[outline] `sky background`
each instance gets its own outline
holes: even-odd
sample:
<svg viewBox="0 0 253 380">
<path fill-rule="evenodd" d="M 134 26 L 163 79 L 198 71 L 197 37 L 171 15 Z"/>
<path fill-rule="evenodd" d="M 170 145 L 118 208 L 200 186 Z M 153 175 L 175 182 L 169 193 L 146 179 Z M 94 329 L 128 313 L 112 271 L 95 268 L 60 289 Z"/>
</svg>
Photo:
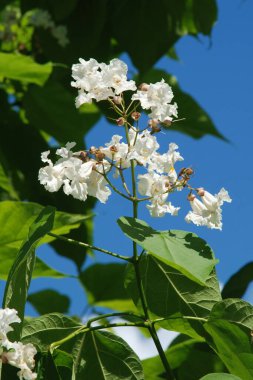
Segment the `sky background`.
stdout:
<svg viewBox="0 0 253 380">
<path fill-rule="evenodd" d="M 202 186 L 212 193 L 217 193 L 223 186 L 228 190 L 233 201 L 230 205 L 225 203 L 223 210 L 223 228 L 222 232 L 188 224 L 183 219 L 189 209 L 189 205 L 185 198 L 187 193 L 170 197 L 173 205 L 182 207 L 178 217 L 151 218 L 144 204 L 140 209 L 139 218 L 144 219 L 156 229 L 180 229 L 194 232 L 207 241 L 220 261 L 216 268 L 220 282 L 224 284 L 230 276 L 247 262 L 253 261 L 252 228 L 253 203 L 251 197 L 253 181 L 252 159 L 253 143 L 253 101 L 252 97 L 253 81 L 252 71 L 253 63 L 252 23 L 253 5 L 252 0 L 219 0 L 218 4 L 219 10 L 219 20 L 213 30 L 212 41 L 204 38 L 197 40 L 191 37 L 183 37 L 175 47 L 180 58 L 179 62 L 164 57 L 155 66 L 176 76 L 182 89 L 192 95 L 209 114 L 220 132 L 228 139 L 229 143 L 210 136 L 195 140 L 180 133 L 169 131 L 164 135 L 157 136 L 161 146 L 160 151 L 165 152 L 170 141 L 179 144 L 179 151 L 186 161 L 177 165 L 176 169 L 186 166 L 192 166 L 195 172 L 192 184 L 198 187 Z M 116 220 L 123 215 L 131 216 L 130 204 L 118 195 L 112 195 L 106 205 L 97 203 L 94 222 L 94 244 L 122 254 L 130 254 L 131 242 L 124 237 L 116 224 Z M 71 296 L 72 302 L 70 310 L 71 314 L 80 314 L 84 308 L 85 299 L 81 288 L 74 279 L 55 280 L 41 279 L 32 282 L 30 293 L 49 287 Z M 88 145 L 102 145 L 110 140 L 112 135 L 121 132 L 118 127 L 114 127 L 103 119 L 91 130 L 86 139 Z M 75 267 L 71 261 L 58 257 L 51 248 L 40 247 L 39 256 L 54 268 L 75 275 Z M 123 334 L 132 337 L 131 345 L 140 353 L 139 347 L 143 346 L 139 336 L 135 337 L 128 330 Z M 107 262 L 112 259 L 98 253 L 93 260 L 89 259 L 84 266 L 97 262 Z M 250 286 L 244 298 L 253 303 L 253 286 Z M 152 355 L 153 348 L 147 344 L 144 356 Z M 28 305 L 27 314 L 36 315 L 32 307 Z M 179 103 L 180 116 L 185 116 L 182 109 Z M 131 66 L 128 57 L 121 57 Z"/>
</svg>

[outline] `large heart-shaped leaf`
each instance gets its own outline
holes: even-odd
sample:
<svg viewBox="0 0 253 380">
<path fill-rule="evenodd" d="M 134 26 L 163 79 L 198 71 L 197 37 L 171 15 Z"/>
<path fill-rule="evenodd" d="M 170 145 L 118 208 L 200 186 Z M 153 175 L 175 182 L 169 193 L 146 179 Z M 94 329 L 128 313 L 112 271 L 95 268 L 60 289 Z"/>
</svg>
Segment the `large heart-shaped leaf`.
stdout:
<svg viewBox="0 0 253 380">
<path fill-rule="evenodd" d="M 157 231 L 153 229 L 144 221 L 128 217 L 122 217 L 117 221 L 122 230 L 129 238 L 137 243 L 154 257 L 168 265 L 176 269 L 192 280 L 204 285 L 205 282 L 217 261 L 213 259 L 211 248 L 207 244 L 207 243 L 196 235 L 189 232 L 172 230 L 166 231 Z"/>
</svg>

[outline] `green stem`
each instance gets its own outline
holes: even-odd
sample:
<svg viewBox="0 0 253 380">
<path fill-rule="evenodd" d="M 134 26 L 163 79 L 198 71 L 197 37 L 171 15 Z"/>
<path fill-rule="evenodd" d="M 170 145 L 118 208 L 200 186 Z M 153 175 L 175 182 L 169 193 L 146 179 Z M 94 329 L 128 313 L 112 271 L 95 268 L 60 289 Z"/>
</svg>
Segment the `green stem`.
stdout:
<svg viewBox="0 0 253 380">
<path fill-rule="evenodd" d="M 103 174 L 102 174 L 108 183 L 109 185 L 115 192 L 123 197 L 128 200 L 132 200 L 132 198 L 126 195 L 116 188 L 112 183 L 105 173 Z"/>
<path fill-rule="evenodd" d="M 144 314 L 146 321 L 146 326 L 148 329 L 156 347 L 162 362 L 167 375 L 167 380 L 174 380 L 174 376 L 171 369 L 164 352 L 159 339 L 156 333 L 156 331 L 153 325 L 150 321 L 148 307 L 143 287 L 139 265 L 139 260 L 137 248 L 137 244 L 133 241 L 133 249 L 132 264 L 133 262 L 135 272 L 137 285 Z M 138 217 L 138 204 L 139 200 L 137 199 L 136 192 L 135 167 L 134 162 L 135 161 L 131 160 L 131 168 L 132 188 L 132 192 L 133 196 L 131 200 L 133 205 L 133 217 L 136 218 Z M 130 142 L 127 122 L 125 125 L 126 136 L 129 147 L 130 146 Z M 137 139 L 137 133 L 136 136 Z"/>
<path fill-rule="evenodd" d="M 87 322 L 87 327 L 88 327 L 94 322 L 98 320 L 107 318 L 111 317 L 122 316 L 133 316 L 140 319 L 144 319 L 142 317 L 133 313 L 127 312 L 120 312 L 116 313 L 109 313 L 98 316 L 91 319 Z"/>
<path fill-rule="evenodd" d="M 123 260 L 131 262 L 132 260 L 132 258 L 115 253 L 108 250 L 97 247 L 86 243 L 77 241 L 73 239 L 64 237 L 64 236 L 57 235 L 51 232 L 47 234 L 48 235 L 58 239 L 69 243 L 75 245 L 92 249 L 106 254 L 117 258 Z"/>
<path fill-rule="evenodd" d="M 158 337 L 155 329 L 153 325 L 152 325 L 148 328 L 155 345 L 159 354 L 160 358 L 162 362 L 167 375 L 167 379 L 170 380 L 176 379 L 175 378 L 168 362 L 166 356 L 162 347 L 160 341 Z"/>
<path fill-rule="evenodd" d="M 90 327 L 84 325 L 79 329 L 70 334 L 66 337 L 58 341 L 54 342 L 50 345 L 50 351 L 51 353 L 57 348 L 79 334 L 97 330 L 105 329 L 115 327 L 131 327 L 135 326 L 144 327 L 148 328 L 145 322 L 123 322 L 119 323 L 111 323 L 103 325 L 98 326 Z"/>
</svg>

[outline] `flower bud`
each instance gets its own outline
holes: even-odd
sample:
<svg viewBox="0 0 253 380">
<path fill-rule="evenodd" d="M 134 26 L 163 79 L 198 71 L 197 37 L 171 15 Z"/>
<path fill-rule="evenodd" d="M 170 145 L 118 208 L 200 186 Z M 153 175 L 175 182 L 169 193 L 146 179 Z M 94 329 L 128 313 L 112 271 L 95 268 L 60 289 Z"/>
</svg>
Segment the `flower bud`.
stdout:
<svg viewBox="0 0 253 380">
<path fill-rule="evenodd" d="M 148 91 L 149 87 L 150 86 L 146 83 L 143 83 L 139 85 L 138 89 L 141 91 Z"/>
<path fill-rule="evenodd" d="M 205 193 L 204 188 L 198 188 L 197 190 L 197 194 L 200 196 L 204 196 Z"/>
<path fill-rule="evenodd" d="M 110 151 L 114 153 L 117 153 L 118 151 L 117 147 L 114 145 L 110 147 Z"/>
<path fill-rule="evenodd" d="M 168 119 L 169 120 L 164 120 L 163 123 L 166 127 L 170 127 L 172 125 L 172 121 Z"/>
<path fill-rule="evenodd" d="M 81 151 L 78 157 L 79 158 L 84 162 L 87 162 L 89 160 L 87 152 L 83 151 Z"/>
<path fill-rule="evenodd" d="M 100 149 L 97 149 L 95 153 L 95 156 L 98 161 L 102 161 L 104 159 L 105 155 Z"/>
<path fill-rule="evenodd" d="M 121 96 L 115 96 L 113 97 L 113 101 L 116 105 L 120 105 L 122 102 L 122 100 Z"/>
<path fill-rule="evenodd" d="M 139 120 L 139 119 L 141 115 L 141 113 L 135 111 L 135 113 L 134 111 L 131 115 L 132 119 L 136 121 Z"/>
<path fill-rule="evenodd" d="M 97 149 L 95 146 L 91 146 L 89 150 L 90 154 L 95 154 Z"/>
<path fill-rule="evenodd" d="M 125 119 L 123 117 L 119 117 L 121 118 L 116 119 L 116 122 L 118 126 L 123 126 L 125 122 Z"/>
<path fill-rule="evenodd" d="M 194 194 L 190 193 L 189 193 L 187 197 L 188 202 L 189 201 L 192 201 L 196 198 Z"/>
</svg>

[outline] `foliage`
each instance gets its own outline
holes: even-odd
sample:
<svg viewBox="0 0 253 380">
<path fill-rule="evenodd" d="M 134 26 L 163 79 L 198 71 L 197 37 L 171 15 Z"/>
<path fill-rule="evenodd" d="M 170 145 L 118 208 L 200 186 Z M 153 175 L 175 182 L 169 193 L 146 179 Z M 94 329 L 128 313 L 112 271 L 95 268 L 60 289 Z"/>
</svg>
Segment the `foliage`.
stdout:
<svg viewBox="0 0 253 380">
<path fill-rule="evenodd" d="M 133 194 L 123 196 L 133 203 L 133 217 L 121 217 L 118 221 L 121 230 L 133 245 L 133 256 L 124 256 L 92 245 L 92 209 L 95 203 L 94 198 L 89 197 L 84 206 L 78 200 L 59 193 L 47 192 L 40 186 L 37 179 L 40 166 L 39 152 L 58 149 L 59 145 L 75 140 L 79 150 L 85 151 L 85 135 L 103 115 L 115 121 L 115 109 L 120 117 L 129 117 L 125 111 L 121 114 L 115 105 L 113 110 L 106 109 L 105 104 L 84 104 L 76 111 L 70 86 L 70 66 L 81 57 L 88 60 L 91 56 L 106 63 L 113 57 L 127 53 L 134 67 L 135 80 L 139 82 L 156 82 L 162 78 L 173 87 L 175 97 L 181 108 L 179 117 L 188 119 L 163 125 L 164 129 L 176 130 L 198 139 L 208 134 L 226 140 L 216 128 L 211 118 L 189 94 L 183 91 L 174 76 L 152 67 L 165 54 L 174 59 L 179 59 L 175 47 L 176 42 L 185 35 L 210 37 L 217 18 L 216 0 L 158 0 L 155 7 L 149 0 L 136 0 L 134 12 L 126 0 L 65 1 L 41 0 L 2 1 L 0 5 L 0 119 L 0 240 L 1 258 L 0 279 L 5 281 L 3 305 L 0 314 L 0 325 L 3 310 L 16 309 L 20 320 L 8 334 L 8 338 L 23 347 L 32 344 L 37 351 L 35 371 L 39 380 L 53 379 L 60 380 L 91 378 L 112 380 L 117 379 L 155 380 L 159 378 L 183 380 L 249 380 L 253 378 L 251 334 L 253 329 L 253 306 L 241 299 L 252 278 L 252 262 L 231 277 L 221 294 L 215 268 L 217 261 L 212 250 L 204 240 L 191 232 L 174 230 L 156 231 L 145 222 L 137 218 L 138 199 L 135 193 L 134 164 L 131 164 L 133 187 Z M 29 293 L 30 282 L 36 277 L 63 279 L 71 276 L 50 267 L 36 255 L 37 246 L 49 243 L 58 254 L 74 261 L 77 271 L 77 279 L 83 289 L 89 311 L 94 317 L 85 322 L 74 316 L 67 316 L 71 299 L 65 295 L 48 288 L 36 293 Z M 112 331 L 114 327 L 128 328 L 134 326 L 152 338 L 160 355 L 141 362 L 130 346 Z M 2 378 L 10 380 L 17 378 L 17 371 L 10 359 L 14 349 L 4 350 L 4 333 L 0 331 L 0 363 L 3 363 Z M 87 252 L 97 251 L 119 258 L 123 263 L 95 264 L 83 269 Z M 158 328 L 180 333 L 166 350 L 162 349 L 157 333 Z M 41 316 L 25 318 L 25 307 L 27 300 Z M 181 175 L 183 187 L 187 187 L 187 176 L 184 171 Z"/>
</svg>

